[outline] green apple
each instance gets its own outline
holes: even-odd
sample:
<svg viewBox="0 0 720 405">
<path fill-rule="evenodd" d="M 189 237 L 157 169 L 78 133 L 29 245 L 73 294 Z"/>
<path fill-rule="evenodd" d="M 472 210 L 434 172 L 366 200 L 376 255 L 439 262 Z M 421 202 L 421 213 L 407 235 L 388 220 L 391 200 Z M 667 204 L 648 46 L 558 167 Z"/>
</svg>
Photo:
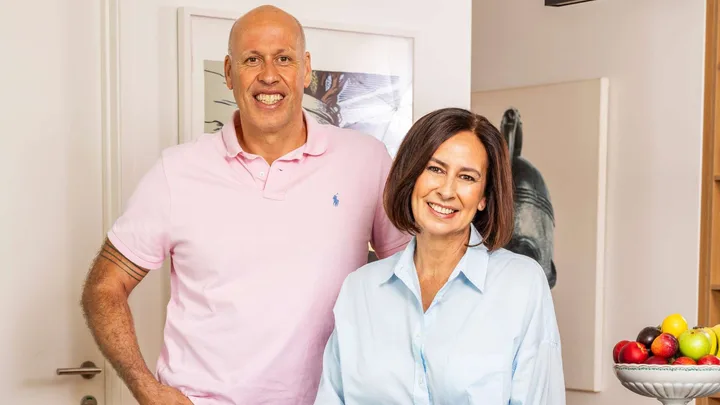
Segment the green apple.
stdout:
<svg viewBox="0 0 720 405">
<path fill-rule="evenodd" d="M 706 334 L 701 329 L 688 329 L 680 334 L 678 340 L 680 353 L 685 356 L 689 357 L 696 361 L 705 355 L 710 354 L 711 344 Z"/>
</svg>

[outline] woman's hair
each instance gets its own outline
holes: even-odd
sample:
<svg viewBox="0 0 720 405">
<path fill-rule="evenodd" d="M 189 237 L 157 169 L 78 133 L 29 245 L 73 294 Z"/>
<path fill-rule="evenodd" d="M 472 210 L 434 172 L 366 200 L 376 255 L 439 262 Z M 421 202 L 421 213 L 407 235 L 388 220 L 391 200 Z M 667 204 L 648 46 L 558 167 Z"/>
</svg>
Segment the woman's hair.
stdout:
<svg viewBox="0 0 720 405">
<path fill-rule="evenodd" d="M 430 113 L 424 116 L 413 125 L 400 146 L 389 173 L 384 193 L 384 207 L 390 221 L 401 231 L 416 234 L 420 232 L 413 215 L 411 205 L 411 198 L 416 181 L 439 146 L 453 136 L 461 132 L 470 131 L 476 135 L 486 150 L 488 157 L 488 166 L 485 190 L 486 208 L 476 213 L 472 221 L 482 236 L 484 245 L 491 251 L 505 246 L 511 239 L 514 224 L 513 211 L 513 193 L 510 162 L 507 144 L 500 132 L 484 117 L 461 108 L 445 108 Z"/>
</svg>

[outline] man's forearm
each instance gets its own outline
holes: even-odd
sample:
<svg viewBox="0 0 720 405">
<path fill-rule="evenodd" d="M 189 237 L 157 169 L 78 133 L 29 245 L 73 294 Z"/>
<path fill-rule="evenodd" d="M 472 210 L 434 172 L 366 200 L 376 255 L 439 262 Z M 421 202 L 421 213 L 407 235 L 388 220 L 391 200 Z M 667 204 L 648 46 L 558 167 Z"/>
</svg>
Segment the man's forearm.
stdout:
<svg viewBox="0 0 720 405">
<path fill-rule="evenodd" d="M 140 352 L 133 321 L 127 298 L 124 294 L 98 286 L 87 288 L 83 294 L 82 303 L 87 322 L 94 338 L 104 356 L 110 361 L 114 368 L 133 394 L 137 400 L 146 396 L 159 384 L 148 368 Z"/>
</svg>

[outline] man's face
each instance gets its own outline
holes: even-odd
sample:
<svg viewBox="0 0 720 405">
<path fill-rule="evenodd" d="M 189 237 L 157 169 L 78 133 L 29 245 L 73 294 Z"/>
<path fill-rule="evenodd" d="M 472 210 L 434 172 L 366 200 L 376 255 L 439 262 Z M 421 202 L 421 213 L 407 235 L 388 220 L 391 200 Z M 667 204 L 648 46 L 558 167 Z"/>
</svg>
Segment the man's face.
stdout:
<svg viewBox="0 0 720 405">
<path fill-rule="evenodd" d="M 234 37 L 231 44 L 232 54 L 225 59 L 225 75 L 228 88 L 232 90 L 239 110 L 242 122 L 256 128 L 263 133 L 275 133 L 284 129 L 295 119 L 302 115 L 302 100 L 305 87 L 309 86 L 311 79 L 310 54 L 303 51 L 298 27 L 285 21 L 262 18 L 248 22 Z"/>
</svg>

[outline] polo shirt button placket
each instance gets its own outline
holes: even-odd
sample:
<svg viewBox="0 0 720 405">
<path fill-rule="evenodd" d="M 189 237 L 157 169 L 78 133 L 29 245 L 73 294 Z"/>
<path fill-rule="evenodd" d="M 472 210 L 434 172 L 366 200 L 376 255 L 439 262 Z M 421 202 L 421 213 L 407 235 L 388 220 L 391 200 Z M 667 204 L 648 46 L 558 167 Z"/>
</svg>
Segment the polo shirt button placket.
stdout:
<svg viewBox="0 0 720 405">
<path fill-rule="evenodd" d="M 275 173 L 282 172 L 282 169 L 279 169 L 278 164 L 275 162 L 264 171 L 260 173 L 262 175 L 262 179 L 265 184 L 263 193 L 263 197 L 268 199 L 275 200 L 284 200 L 285 196 L 284 185 L 283 187 L 284 181 L 278 181 L 277 176 L 272 176 L 274 180 L 272 185 L 270 185 L 270 189 L 268 189 L 267 178 L 271 169 Z"/>
</svg>

